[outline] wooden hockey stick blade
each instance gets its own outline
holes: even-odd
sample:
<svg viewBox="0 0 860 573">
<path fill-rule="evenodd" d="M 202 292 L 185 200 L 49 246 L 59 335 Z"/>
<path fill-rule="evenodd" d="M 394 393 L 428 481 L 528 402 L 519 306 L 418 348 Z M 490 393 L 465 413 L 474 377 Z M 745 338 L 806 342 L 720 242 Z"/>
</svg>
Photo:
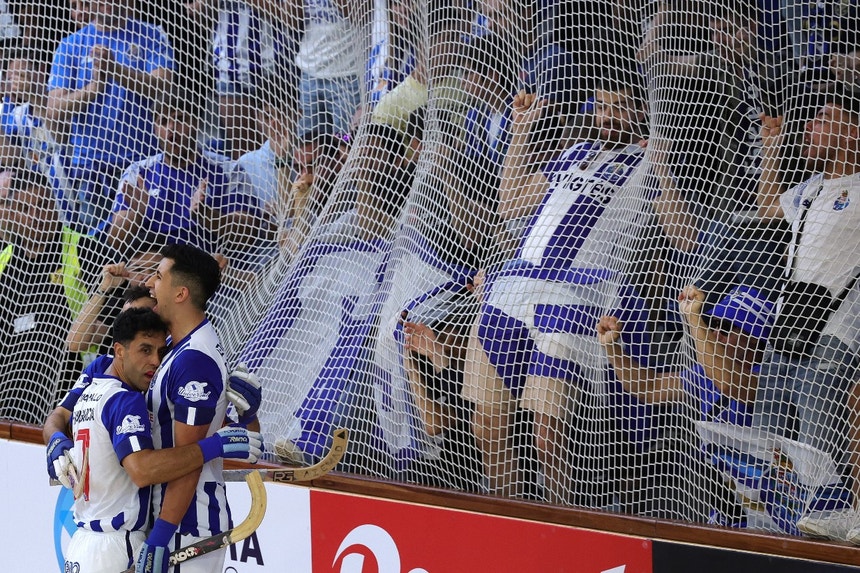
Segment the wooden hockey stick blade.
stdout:
<svg viewBox="0 0 860 573">
<path fill-rule="evenodd" d="M 340 461 L 346 450 L 348 439 L 348 432 L 344 427 L 334 431 L 332 438 L 332 443 L 331 447 L 323 459 L 311 466 L 301 468 L 277 469 L 225 470 L 223 476 L 225 481 L 239 481 L 249 474 L 259 474 L 263 480 L 278 483 L 287 483 L 309 481 L 319 478 L 331 471 Z"/>
<path fill-rule="evenodd" d="M 251 495 L 251 506 L 248 514 L 244 521 L 228 531 L 203 539 L 195 543 L 172 552 L 169 559 L 170 565 L 175 565 L 206 554 L 211 553 L 247 538 L 254 533 L 261 523 L 265 515 L 267 503 L 267 494 L 262 480 L 258 473 L 249 473 L 245 479 L 248 485 Z M 134 566 L 122 573 L 134 573 Z"/>
<path fill-rule="evenodd" d="M 83 457 L 81 470 L 78 476 L 78 480 L 72 482 L 74 498 L 77 499 L 81 496 L 84 490 L 88 474 L 88 468 L 89 464 L 88 460 L 89 452 L 89 448 L 85 448 Z"/>
</svg>

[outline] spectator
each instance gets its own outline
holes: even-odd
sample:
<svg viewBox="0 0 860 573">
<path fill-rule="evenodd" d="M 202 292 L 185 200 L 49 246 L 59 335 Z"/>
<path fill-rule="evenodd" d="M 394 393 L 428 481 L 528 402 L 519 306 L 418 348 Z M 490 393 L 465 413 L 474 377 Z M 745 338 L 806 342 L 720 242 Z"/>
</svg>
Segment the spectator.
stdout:
<svg viewBox="0 0 860 573">
<path fill-rule="evenodd" d="M 39 170 L 52 180 L 54 194 L 65 223 L 70 225 L 74 220 L 76 203 L 71 193 L 68 177 L 68 159 L 65 148 L 56 138 L 47 119 L 47 95 L 44 89 L 44 72 L 34 54 L 23 52 L 12 57 L 7 64 L 5 78 L 6 87 L 0 119 L 4 135 L 1 154 L 6 165 Z"/>
<path fill-rule="evenodd" d="M 24 418 L 37 425 L 56 393 L 69 384 L 80 370 L 79 356 L 65 351 L 65 338 L 73 317 L 80 308 L 86 295 L 86 287 L 104 264 L 113 257 L 103 245 L 92 238 L 76 235 L 63 227 L 54 205 L 49 183 L 44 175 L 32 170 L 21 170 L 12 176 L 10 194 L 3 198 L 0 208 L 0 231 L 3 247 L 0 268 L 0 297 L 4 302 L 0 311 L 0 343 L 4 349 L 0 363 L 0 368 L 4 373 L 0 388 L 1 403 L 0 416 L 18 419 Z M 27 412 L 13 412 L 4 406 L 23 399 L 31 405 Z M 33 348 L 43 349 L 36 360 Z"/>
<path fill-rule="evenodd" d="M 191 243 L 209 252 L 214 252 L 253 244 L 267 233 L 267 227 L 244 172 L 234 166 L 225 158 L 201 151 L 198 144 L 202 107 L 195 94 L 176 93 L 166 97 L 157 104 L 155 112 L 155 132 L 161 152 L 130 166 L 123 176 L 113 209 L 113 217 L 106 236 L 117 249 L 132 247 L 132 253 L 139 245 L 129 245 L 131 237 L 141 238 L 142 233 L 161 242 Z"/>
<path fill-rule="evenodd" d="M 412 183 L 417 157 L 409 157 L 405 132 L 385 124 L 371 124 L 365 133 L 367 139 L 361 140 L 356 148 L 361 155 L 359 168 L 356 181 L 357 193 L 355 213 L 357 234 L 365 238 L 389 237 L 394 227 L 394 223 L 404 204 Z M 368 149 L 365 145 L 373 145 L 373 149 Z M 406 124 L 403 129 L 408 130 L 410 125 Z"/>
<path fill-rule="evenodd" d="M 299 92 L 301 111 L 297 133 L 299 137 L 328 122 L 336 133 L 349 133 L 351 120 L 360 102 L 360 71 L 359 52 L 356 48 L 356 27 L 351 18 L 364 15 L 352 14 L 348 3 L 342 0 L 302 0 L 301 11 L 304 23 L 304 29 L 296 58 L 296 64 L 300 72 Z"/>
<path fill-rule="evenodd" d="M 535 442 L 543 465 L 547 500 L 558 503 L 569 502 L 568 423 L 578 386 L 587 392 L 589 381 L 601 380 L 600 351 L 592 337 L 587 337 L 594 324 L 583 324 L 584 316 L 612 306 L 619 274 L 631 257 L 629 241 L 637 235 L 655 190 L 642 165 L 645 115 L 643 93 L 632 74 L 617 86 L 606 82 L 596 94 L 596 116 L 601 138 L 573 146 L 539 172 L 535 149 L 529 147 L 530 134 L 546 102 L 524 93 L 515 97 L 512 121 L 512 140 L 505 160 L 500 189 L 500 215 L 516 244 L 516 255 L 498 266 L 490 266 L 480 315 L 470 338 L 463 395 L 475 404 L 473 428 L 483 455 L 491 493 L 511 493 L 516 465 L 508 434 L 516 401 L 535 414 Z M 696 229 L 676 224 L 679 217 L 687 217 L 683 199 L 664 191 L 652 206 L 676 244 L 687 242 Z"/>
<path fill-rule="evenodd" d="M 339 401 L 345 399 L 354 383 L 351 376 L 366 355 L 367 344 L 382 344 L 396 362 L 401 351 L 390 335 L 372 339 L 372 334 L 387 331 L 368 325 L 379 318 L 373 313 L 344 311 L 343 300 L 352 309 L 370 309 L 390 302 L 378 281 L 391 256 L 396 218 L 402 209 L 412 182 L 414 163 L 408 159 L 402 133 L 388 125 L 369 125 L 368 132 L 386 146 L 374 151 L 391 160 L 374 166 L 374 176 L 366 190 L 353 191 L 347 187 L 341 192 L 349 195 L 346 210 L 327 209 L 307 238 L 301 235 L 302 217 L 313 219 L 319 206 L 312 202 L 321 178 L 331 180 L 324 172 L 336 173 L 335 169 L 321 168 L 319 160 L 313 163 L 313 185 L 308 193 L 310 200 L 291 228 L 299 237 L 288 237 L 287 249 L 292 245 L 301 246 L 268 305 L 260 312 L 259 321 L 239 357 L 261 375 L 280 380 L 284 372 L 278 365 L 285 356 L 298 358 L 300 366 L 290 374 L 294 384 L 291 397 L 308 396 L 294 411 L 294 422 L 276 441 L 276 454 L 284 460 L 313 459 L 324 453 L 330 433 L 326 430 L 339 420 L 345 404 Z M 380 420 L 376 425 L 395 450 L 413 450 L 398 440 L 412 431 L 413 425 L 390 425 Z M 372 382 L 387 378 L 398 384 L 398 395 L 408 395 L 408 385 L 398 365 L 396 379 L 382 368 Z M 431 277 L 450 272 L 450 266 L 438 263 Z M 312 320 L 313 336 L 307 337 L 306 319 Z M 422 249 L 422 263 L 435 258 Z M 378 410 L 380 417 L 400 414 Z M 392 439 L 383 427 L 398 435 Z M 327 316 L 327 320 L 318 320 L 319 312 Z"/>
<path fill-rule="evenodd" d="M 792 225 L 792 236 L 786 264 L 786 282 L 770 343 L 774 351 L 766 357 L 760 373 L 753 425 L 801 442 L 830 455 L 836 464 L 848 464 L 852 454 L 849 450 L 847 402 L 857 378 L 858 356 L 856 265 L 854 254 L 860 246 L 860 235 L 857 231 L 860 213 L 852 198 L 858 189 L 857 172 L 860 161 L 860 107 L 857 96 L 836 92 L 827 94 L 815 117 L 806 124 L 803 140 L 803 153 L 808 166 L 816 175 L 780 195 L 767 195 L 760 198 L 762 216 L 783 217 Z M 808 535 L 859 542 L 860 516 L 850 507 L 854 501 L 845 487 L 820 491 L 806 501 L 806 511 L 798 517 L 797 528 Z M 782 122 L 780 118 L 767 118 L 770 129 L 767 154 L 777 154 L 783 139 Z"/>
<path fill-rule="evenodd" d="M 695 419 L 750 426 L 755 390 L 753 373 L 758 371 L 766 342 L 772 327 L 773 303 L 760 295 L 757 290 L 743 286 L 736 288 L 716 305 L 709 314 L 703 314 L 704 293 L 692 286 L 684 289 L 680 297 L 680 308 L 695 344 L 696 362 L 684 370 L 658 370 L 641 363 L 627 353 L 619 338 L 625 327 L 616 316 L 602 316 L 597 325 L 597 335 L 606 352 L 615 375 L 625 390 L 647 404 L 677 403 L 690 400 Z M 713 471 L 702 466 L 704 452 L 699 447 L 685 453 L 689 456 L 687 463 L 678 465 L 687 472 L 682 481 L 694 484 L 696 501 L 705 503 L 709 512 L 696 517 L 724 525 L 743 526 L 745 522 L 737 508 L 726 511 L 736 505 L 728 491 L 720 491 L 725 497 L 721 499 L 713 493 Z M 650 464 L 632 464 L 628 458 L 625 465 L 640 465 L 631 469 L 642 473 L 640 480 L 659 480 L 658 473 L 665 470 Z M 729 374 L 719 377 L 728 384 L 720 385 L 713 382 L 712 373 L 720 368 Z"/>
<path fill-rule="evenodd" d="M 276 31 L 280 26 L 281 11 L 275 2 L 263 1 L 221 0 L 218 4 L 212 44 L 215 68 L 218 103 L 219 130 L 224 144 L 223 152 L 234 160 L 261 144 L 262 126 L 258 123 L 260 101 L 264 97 L 267 87 L 263 80 L 267 74 L 278 74 L 275 55 L 281 48 Z M 285 107 L 290 102 L 281 102 Z M 283 78 L 290 82 L 294 78 Z"/>
<path fill-rule="evenodd" d="M 274 76 L 267 76 L 265 83 L 266 96 L 261 95 L 259 123 L 267 141 L 260 147 L 241 156 L 236 163 L 248 174 L 250 183 L 259 203 L 267 212 L 272 213 L 278 196 L 278 172 L 282 169 L 289 170 L 291 161 L 293 134 L 295 118 L 291 112 L 291 95 L 285 79 Z M 289 173 L 290 181 L 296 173 Z"/>
<path fill-rule="evenodd" d="M 120 174 L 127 164 L 152 154 L 156 145 L 153 129 L 150 101 L 172 81 L 173 53 L 168 40 L 160 28 L 131 19 L 129 5 L 102 0 L 90 4 L 91 23 L 62 40 L 55 53 L 48 83 L 48 113 L 59 137 L 68 140 L 71 150 L 71 181 L 78 203 L 76 226 L 79 230 L 90 231 L 100 228 L 108 218 Z"/>
<path fill-rule="evenodd" d="M 292 165 L 296 173 L 296 178 L 288 187 L 284 184 L 280 185 L 280 208 L 284 211 L 281 216 L 283 223 L 279 225 L 280 231 L 279 244 L 293 255 L 302 246 L 312 224 L 328 201 L 335 181 L 345 162 L 351 146 L 351 138 L 349 134 L 334 134 L 324 125 L 306 134 L 294 151 Z"/>
<path fill-rule="evenodd" d="M 769 62 L 758 48 L 757 20 L 754 5 L 744 2 L 729 6 L 719 2 L 709 4 L 708 26 L 711 50 L 702 53 L 684 54 L 678 45 L 687 38 L 672 37 L 676 33 L 695 35 L 695 28 L 689 25 L 679 30 L 675 22 L 687 19 L 682 14 L 688 7 L 673 6 L 670 2 L 660 2 L 637 55 L 640 62 L 648 72 L 655 89 L 680 88 L 695 103 L 688 107 L 682 106 L 680 96 L 675 97 L 657 121 L 662 129 L 683 130 L 685 135 L 675 146 L 674 153 L 687 156 L 688 172 L 693 166 L 709 165 L 719 182 L 711 188 L 703 189 L 702 199 L 719 213 L 753 210 L 762 173 L 761 142 L 761 115 L 766 111 L 772 114 L 775 106 L 770 75 L 779 73 L 771 70 L 783 62 Z M 712 180 L 697 167 L 691 177 Z M 694 141 L 699 150 L 682 147 L 684 141 Z M 679 77 L 694 79 L 696 83 L 679 83 Z M 689 119 L 690 113 L 695 115 L 692 134 Z"/>
</svg>

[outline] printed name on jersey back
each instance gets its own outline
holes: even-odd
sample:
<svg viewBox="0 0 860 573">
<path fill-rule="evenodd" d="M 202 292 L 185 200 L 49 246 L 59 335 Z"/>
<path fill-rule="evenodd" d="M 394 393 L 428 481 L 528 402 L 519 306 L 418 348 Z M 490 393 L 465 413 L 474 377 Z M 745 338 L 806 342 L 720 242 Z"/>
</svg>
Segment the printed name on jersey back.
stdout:
<svg viewBox="0 0 860 573">
<path fill-rule="evenodd" d="M 557 189 L 576 195 L 580 195 L 591 198 L 603 205 L 608 203 L 619 187 L 609 184 L 602 180 L 596 180 L 590 177 L 584 177 L 580 174 L 575 172 L 566 172 L 556 175 L 551 181 Z"/>
<path fill-rule="evenodd" d="M 97 402 L 101 399 L 102 395 L 94 393 L 89 393 L 85 392 L 78 398 L 78 403 L 93 402 Z"/>
<path fill-rule="evenodd" d="M 76 408 L 74 412 L 73 419 L 73 426 L 83 422 L 86 422 L 95 420 L 95 407 L 88 407 L 84 408 Z"/>
</svg>

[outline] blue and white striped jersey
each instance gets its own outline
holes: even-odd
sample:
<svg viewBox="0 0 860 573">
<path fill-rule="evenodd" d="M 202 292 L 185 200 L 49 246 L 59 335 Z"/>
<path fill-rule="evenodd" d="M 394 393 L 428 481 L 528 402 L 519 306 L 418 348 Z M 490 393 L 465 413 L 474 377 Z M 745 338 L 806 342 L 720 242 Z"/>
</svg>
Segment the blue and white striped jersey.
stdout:
<svg viewBox="0 0 860 573">
<path fill-rule="evenodd" d="M 218 11 L 218 19 L 215 26 L 212 43 L 214 61 L 219 92 L 224 93 L 235 93 L 255 87 L 262 72 L 273 69 L 276 49 L 273 26 L 248 3 L 243 1 L 221 1 Z"/>
<path fill-rule="evenodd" d="M 636 226 L 644 222 L 648 205 L 658 192 L 656 182 L 640 167 L 645 152 L 637 143 L 616 149 L 604 149 L 598 140 L 577 144 L 548 164 L 544 171 L 549 183 L 549 188 L 536 212 L 525 229 L 516 258 L 522 265 L 546 270 L 571 268 L 621 270 L 627 258 L 623 248 L 636 233 Z"/>
<path fill-rule="evenodd" d="M 71 421 L 75 441 L 74 456 L 76 467 L 81 468 L 85 453 L 88 459 L 88 470 L 83 493 L 74 503 L 74 519 L 79 527 L 95 531 L 146 530 L 148 523 L 151 491 L 149 487 L 137 488 L 120 463 L 129 454 L 153 447 L 149 417 L 143 394 L 116 378 L 109 376 L 102 376 L 94 379 L 85 389 L 75 404 Z"/>
<path fill-rule="evenodd" d="M 223 424 L 227 403 L 225 392 L 227 372 L 218 335 L 208 320 L 204 320 L 198 327 L 182 340 L 175 343 L 165 357 L 147 393 L 147 405 L 152 416 L 153 440 L 156 448 L 174 447 L 174 422 L 195 426 L 208 426 L 207 435 L 213 435 Z M 224 467 L 220 457 L 203 465 L 195 495 L 180 525 L 179 533 L 201 537 L 210 536 L 230 529 L 230 520 L 222 472 Z M 159 515 L 166 485 L 153 486 L 153 515 Z"/>
</svg>

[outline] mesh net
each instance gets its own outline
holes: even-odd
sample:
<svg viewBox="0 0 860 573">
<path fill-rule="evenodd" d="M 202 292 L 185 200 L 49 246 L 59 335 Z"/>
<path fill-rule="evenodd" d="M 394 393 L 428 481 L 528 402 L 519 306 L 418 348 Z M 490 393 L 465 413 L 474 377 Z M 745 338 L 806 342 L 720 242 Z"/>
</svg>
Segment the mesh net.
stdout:
<svg viewBox="0 0 860 573">
<path fill-rule="evenodd" d="M 351 444 L 341 470 L 396 480 L 645 515 L 845 538 L 855 519 L 836 533 L 819 509 L 850 517 L 857 430 L 857 266 L 860 238 L 858 2 L 743 1 L 381 0 L 74 2 L 55 4 L 7 0 L 0 3 L 3 72 L 0 287 L 0 417 L 39 425 L 94 355 L 103 353 L 122 286 L 147 279 L 164 242 L 191 242 L 227 260 L 221 288 L 208 306 L 230 365 L 245 363 L 265 386 L 260 416 L 270 455 L 288 463 L 312 463 L 325 453 L 334 427 L 350 428 Z"/>
</svg>

